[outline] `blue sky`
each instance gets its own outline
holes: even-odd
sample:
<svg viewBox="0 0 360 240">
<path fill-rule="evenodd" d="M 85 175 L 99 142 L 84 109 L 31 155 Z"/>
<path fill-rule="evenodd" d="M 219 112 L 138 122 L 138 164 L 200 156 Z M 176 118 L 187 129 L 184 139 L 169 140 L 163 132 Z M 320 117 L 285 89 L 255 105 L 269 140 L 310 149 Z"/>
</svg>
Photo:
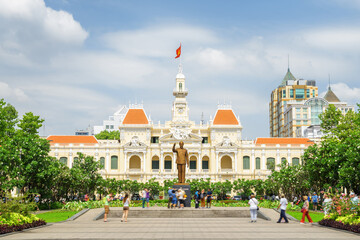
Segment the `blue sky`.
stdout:
<svg viewBox="0 0 360 240">
<path fill-rule="evenodd" d="M 359 102 L 360 90 L 359 71 L 360 57 L 360 0 L 274 1 L 132 1 L 106 0 L 102 1 L 80 0 L 24 0 L 12 1 L 0 0 L 0 96 L 17 107 L 21 114 L 30 110 L 46 119 L 46 125 L 40 134 L 73 134 L 75 130 L 100 123 L 124 104 L 144 101 L 145 109 L 154 122 L 169 120 L 171 116 L 172 90 L 174 86 L 178 63 L 174 58 L 176 49 L 181 41 L 183 48 L 182 61 L 189 91 L 190 118 L 198 122 L 203 111 L 206 120 L 215 114 L 218 102 L 231 103 L 243 126 L 243 136 L 246 140 L 269 135 L 268 116 L 268 105 L 271 91 L 278 86 L 287 70 L 287 55 L 290 54 L 290 68 L 296 78 L 316 79 L 320 94 L 325 93 L 330 73 L 333 89 L 340 99 L 353 104 Z"/>
</svg>

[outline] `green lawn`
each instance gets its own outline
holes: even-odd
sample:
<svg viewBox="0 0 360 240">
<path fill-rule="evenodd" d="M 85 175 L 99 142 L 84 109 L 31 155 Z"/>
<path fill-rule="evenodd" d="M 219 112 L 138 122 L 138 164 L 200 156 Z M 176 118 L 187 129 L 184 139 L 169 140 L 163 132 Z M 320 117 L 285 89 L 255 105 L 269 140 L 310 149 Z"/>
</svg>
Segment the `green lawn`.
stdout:
<svg viewBox="0 0 360 240">
<path fill-rule="evenodd" d="M 310 211 L 310 216 L 313 221 L 313 222 L 317 222 L 321 221 L 324 217 L 324 215 L 323 213 L 315 212 Z M 302 214 L 300 211 L 286 211 L 286 213 L 290 215 L 300 221 L 302 217 L 303 212 Z M 305 222 L 307 222 L 307 218 L 305 216 Z"/>
<path fill-rule="evenodd" d="M 36 216 L 45 221 L 49 223 L 52 222 L 58 222 L 66 220 L 77 213 L 79 211 L 54 210 L 55 211 L 51 211 L 43 213 L 37 214 Z"/>
</svg>

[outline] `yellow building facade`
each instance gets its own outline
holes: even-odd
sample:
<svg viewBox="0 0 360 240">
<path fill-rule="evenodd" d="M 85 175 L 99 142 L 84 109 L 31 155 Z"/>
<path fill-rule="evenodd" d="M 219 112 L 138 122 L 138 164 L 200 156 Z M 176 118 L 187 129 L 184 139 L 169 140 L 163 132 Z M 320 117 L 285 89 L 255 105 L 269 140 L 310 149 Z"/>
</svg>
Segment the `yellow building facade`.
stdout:
<svg viewBox="0 0 360 240">
<path fill-rule="evenodd" d="M 70 167 L 79 152 L 89 156 L 93 156 L 104 167 L 100 172 L 105 178 L 130 179 L 144 182 L 155 177 L 157 181 L 162 182 L 167 179 L 177 178 L 176 157 L 172 150 L 173 144 L 183 141 L 189 154 L 190 165 L 187 169 L 186 179 L 205 178 L 210 178 L 212 182 L 228 180 L 235 180 L 239 178 L 254 179 L 264 178 L 271 173 L 269 166 L 278 165 L 284 161 L 295 165 L 300 163 L 303 152 L 312 142 L 306 138 L 258 138 L 252 141 L 242 140 L 242 126 L 240 120 L 229 105 L 219 105 L 214 116 L 205 124 L 198 124 L 190 120 L 188 103 L 186 97 L 189 92 L 186 88 L 185 77 L 180 66 L 179 71 L 175 79 L 175 87 L 173 91 L 174 99 L 172 106 L 172 119 L 163 123 L 156 124 L 151 121 L 142 105 L 135 104 L 123 109 L 124 113 L 117 124 L 120 132 L 120 140 L 98 140 L 93 136 L 51 136 L 47 138 L 51 145 L 51 155 Z"/>
</svg>

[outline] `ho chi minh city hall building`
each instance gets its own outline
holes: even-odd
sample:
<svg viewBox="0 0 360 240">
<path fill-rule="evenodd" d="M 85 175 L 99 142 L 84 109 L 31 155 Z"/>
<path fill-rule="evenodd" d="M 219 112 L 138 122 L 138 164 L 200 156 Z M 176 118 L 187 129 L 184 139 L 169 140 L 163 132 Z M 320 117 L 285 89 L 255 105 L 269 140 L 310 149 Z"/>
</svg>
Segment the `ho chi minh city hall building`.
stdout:
<svg viewBox="0 0 360 240">
<path fill-rule="evenodd" d="M 252 141 L 242 139 L 242 126 L 240 120 L 229 105 L 219 105 L 213 118 L 206 124 L 198 124 L 190 120 L 188 103 L 186 99 L 188 92 L 184 75 L 180 65 L 176 80 L 176 86 L 173 92 L 175 98 L 172 107 L 172 119 L 162 124 L 156 124 L 151 121 L 142 105 L 131 105 L 127 107 L 122 107 L 112 118 L 114 124 L 105 128 L 120 130 L 120 140 L 98 140 L 93 136 L 48 136 L 51 146 L 50 155 L 58 159 L 70 168 L 79 151 L 93 157 L 103 165 L 101 172 L 103 177 L 138 180 L 143 182 L 153 178 L 161 182 L 167 179 L 177 178 L 177 172 L 174 153 L 172 151 L 173 144 L 183 141 L 189 153 L 190 167 L 187 171 L 187 179 L 200 178 L 209 178 L 214 181 L 234 180 L 240 178 L 253 179 L 264 178 L 270 174 L 269 166 L 286 161 L 290 164 L 299 164 L 304 150 L 313 142 L 306 138 L 258 138 Z"/>
</svg>

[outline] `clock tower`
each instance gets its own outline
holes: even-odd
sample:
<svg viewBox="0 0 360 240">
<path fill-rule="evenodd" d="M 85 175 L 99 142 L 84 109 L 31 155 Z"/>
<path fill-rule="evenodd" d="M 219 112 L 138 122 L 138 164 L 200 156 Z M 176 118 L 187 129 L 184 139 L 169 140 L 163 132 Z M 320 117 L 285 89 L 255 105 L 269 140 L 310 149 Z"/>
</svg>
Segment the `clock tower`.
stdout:
<svg viewBox="0 0 360 240">
<path fill-rule="evenodd" d="M 185 87 L 185 77 L 183 73 L 182 72 L 182 66 L 183 65 L 179 64 L 179 71 L 177 75 L 176 76 L 176 86 L 174 90 L 173 89 L 173 94 L 175 97 L 175 99 L 173 103 L 172 112 L 172 121 L 175 122 L 188 122 L 189 120 L 189 110 L 186 98 L 188 91 Z"/>
</svg>

